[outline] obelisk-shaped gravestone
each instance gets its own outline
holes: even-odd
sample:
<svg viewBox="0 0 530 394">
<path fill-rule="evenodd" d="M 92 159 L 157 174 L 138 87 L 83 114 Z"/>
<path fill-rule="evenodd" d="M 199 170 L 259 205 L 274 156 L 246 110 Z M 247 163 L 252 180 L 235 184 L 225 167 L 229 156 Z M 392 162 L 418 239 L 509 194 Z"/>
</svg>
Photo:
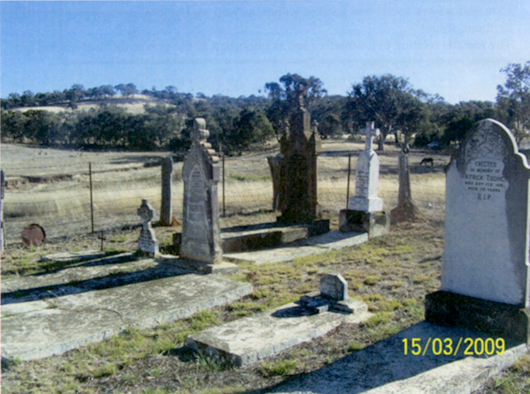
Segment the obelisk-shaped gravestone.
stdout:
<svg viewBox="0 0 530 394">
<path fill-rule="evenodd" d="M 209 135 L 205 120 L 197 117 L 194 122 L 194 129 L 192 137 L 192 144 L 182 170 L 182 177 L 184 184 L 183 230 L 180 251 L 181 258 L 213 264 L 220 263 L 222 259 L 222 254 L 219 221 L 218 190 L 218 183 L 220 178 L 219 159 L 210 144 L 206 142 Z"/>
<path fill-rule="evenodd" d="M 281 207 L 282 214 L 278 221 L 286 223 L 310 223 L 316 220 L 318 216 L 317 197 L 317 156 L 321 149 L 321 142 L 316 127 L 311 131 L 310 114 L 304 106 L 302 92 L 299 94 L 299 107 L 292 115 L 288 123 L 290 127 L 281 139 L 281 153 L 283 157 L 281 183 Z"/>
<path fill-rule="evenodd" d="M 426 305 L 426 317 L 428 321 L 451 325 L 457 325 L 525 341 L 529 340 L 529 241 L 529 191 L 530 168 L 525 157 L 519 153 L 514 137 L 504 125 L 492 119 L 487 119 L 478 123 L 467 135 L 460 148 L 452 157 L 446 176 L 446 205 L 445 242 L 442 263 L 442 282 L 441 291 L 427 296 Z"/>
</svg>

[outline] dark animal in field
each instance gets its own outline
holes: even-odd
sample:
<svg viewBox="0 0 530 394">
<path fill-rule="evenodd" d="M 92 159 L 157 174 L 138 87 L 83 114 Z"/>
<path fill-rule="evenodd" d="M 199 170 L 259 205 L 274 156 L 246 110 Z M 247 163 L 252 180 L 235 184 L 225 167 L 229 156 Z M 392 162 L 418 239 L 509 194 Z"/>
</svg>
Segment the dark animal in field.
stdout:
<svg viewBox="0 0 530 394">
<path fill-rule="evenodd" d="M 429 164 L 430 164 L 432 168 L 434 164 L 434 162 L 433 158 L 428 157 L 424 158 L 420 163 L 420 166 L 425 164 L 426 167 L 428 163 Z"/>
</svg>

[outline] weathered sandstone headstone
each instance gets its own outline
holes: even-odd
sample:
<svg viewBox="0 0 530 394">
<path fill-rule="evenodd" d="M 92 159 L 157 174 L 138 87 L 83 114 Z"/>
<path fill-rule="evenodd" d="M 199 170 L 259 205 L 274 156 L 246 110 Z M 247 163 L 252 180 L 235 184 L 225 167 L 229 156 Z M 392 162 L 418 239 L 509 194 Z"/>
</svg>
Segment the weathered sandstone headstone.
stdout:
<svg viewBox="0 0 530 394">
<path fill-rule="evenodd" d="M 398 167 L 399 177 L 398 202 L 397 206 L 391 211 L 391 221 L 394 225 L 400 222 L 414 220 L 420 214 L 418 209 L 414 203 L 411 195 L 410 172 L 408 157 L 409 149 L 405 146 L 400 154 Z"/>
<path fill-rule="evenodd" d="M 155 211 L 149 203 L 149 199 L 142 199 L 142 203 L 137 212 L 142 220 L 142 228 L 138 242 L 138 250 L 141 252 L 154 255 L 158 254 L 159 251 L 158 246 L 158 242 L 152 226 L 151 222 L 154 216 Z"/>
<path fill-rule="evenodd" d="M 281 179 L 282 185 L 279 194 L 283 199 L 280 206 L 282 213 L 278 220 L 285 223 L 309 223 L 316 220 L 318 216 L 317 191 L 317 156 L 321 150 L 321 142 L 316 127 L 311 128 L 310 114 L 304 106 L 303 97 L 303 92 L 299 92 L 299 107 L 292 115 L 288 123 L 288 127 L 280 142 L 283 161 L 281 168 L 282 174 Z"/>
<path fill-rule="evenodd" d="M 218 184 L 220 177 L 219 159 L 210 144 L 206 142 L 209 135 L 205 120 L 197 117 L 194 122 L 194 129 L 192 139 L 192 144 L 182 170 L 182 176 L 184 184 L 183 230 L 180 251 L 180 258 L 215 264 L 221 262 L 222 254 L 219 221 L 218 190 Z"/>
<path fill-rule="evenodd" d="M 426 314 L 428 320 L 450 324 L 462 325 L 527 341 L 529 337 L 529 266 L 529 188 L 530 170 L 526 158 L 518 152 L 516 141 L 510 131 L 503 124 L 491 119 L 487 119 L 480 122 L 469 132 L 458 151 L 453 156 L 446 174 L 446 205 L 445 244 L 442 262 L 442 281 L 441 292 L 431 294 L 427 297 Z"/>
</svg>

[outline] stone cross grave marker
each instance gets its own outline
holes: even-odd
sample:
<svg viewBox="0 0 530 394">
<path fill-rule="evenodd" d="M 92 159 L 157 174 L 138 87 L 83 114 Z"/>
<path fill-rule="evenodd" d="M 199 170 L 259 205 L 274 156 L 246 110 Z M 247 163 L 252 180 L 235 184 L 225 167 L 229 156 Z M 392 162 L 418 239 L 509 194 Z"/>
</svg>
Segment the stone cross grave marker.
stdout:
<svg viewBox="0 0 530 394">
<path fill-rule="evenodd" d="M 366 128 L 361 130 L 361 133 L 366 135 L 366 142 L 365 149 L 359 155 L 357 163 L 355 196 L 349 199 L 348 209 L 357 211 L 372 212 L 382 211 L 383 207 L 383 203 L 382 199 L 377 197 L 379 173 L 379 160 L 377 155 L 373 149 L 373 137 L 379 135 L 380 131 L 374 127 L 374 122 L 366 122 Z"/>
<path fill-rule="evenodd" d="M 192 137 L 193 142 L 183 167 L 182 176 L 184 183 L 184 194 L 183 227 L 180 255 L 183 259 L 193 260 L 213 264 L 220 263 L 222 259 L 222 254 L 219 221 L 218 184 L 220 177 L 219 159 L 210 144 L 206 142 L 210 132 L 206 129 L 206 121 L 202 118 L 196 118 L 194 122 L 194 129 Z"/>
<path fill-rule="evenodd" d="M 529 188 L 530 170 L 526 157 L 519 153 L 514 137 L 504 125 L 492 119 L 487 119 L 480 122 L 468 133 L 459 150 L 453 155 L 446 174 L 445 244 L 442 259 L 442 280 L 441 291 L 427 295 L 426 308 L 426 320 L 448 324 L 462 325 L 471 328 L 528 341 L 530 332 L 529 285 Z"/>
<path fill-rule="evenodd" d="M 142 220 L 142 227 L 139 238 L 138 243 L 139 251 L 150 254 L 155 255 L 159 252 L 158 246 L 158 242 L 155 235 L 151 222 L 154 216 L 155 211 L 149 203 L 149 199 L 142 199 L 142 203 L 137 212 Z"/>
</svg>

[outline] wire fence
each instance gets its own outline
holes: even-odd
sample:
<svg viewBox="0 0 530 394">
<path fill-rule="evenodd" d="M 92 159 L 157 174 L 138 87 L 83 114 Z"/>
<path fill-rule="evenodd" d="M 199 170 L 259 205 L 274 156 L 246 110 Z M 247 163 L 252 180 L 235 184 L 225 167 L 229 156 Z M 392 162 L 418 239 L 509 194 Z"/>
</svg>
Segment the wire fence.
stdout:
<svg viewBox="0 0 530 394">
<path fill-rule="evenodd" d="M 37 183 L 28 182 L 32 177 L 13 177 L 6 171 L 8 183 L 3 204 L 6 242 L 11 243 L 20 242 L 20 236 L 23 229 L 30 224 L 39 224 L 44 228 L 48 239 L 67 237 L 138 225 L 142 222 L 136 212 L 143 199 L 147 199 L 159 214 L 161 202 L 161 167 L 138 168 L 131 170 L 98 171 L 98 163 L 92 163 L 92 200 L 89 175 L 86 165 L 68 169 L 70 173 L 68 177 L 47 183 L 35 176 Z M 229 171 L 223 175 L 225 182 L 219 182 L 219 211 L 224 216 L 249 215 L 272 211 L 273 191 L 272 181 L 268 173 L 266 160 L 259 171 L 260 177 L 236 176 Z M 411 175 L 412 198 L 420 208 L 443 210 L 445 203 L 445 180 L 443 174 L 433 173 Z M 325 212 L 333 213 L 346 208 L 347 192 L 347 177 L 342 175 L 338 178 L 319 178 L 318 183 L 318 202 Z M 397 175 L 381 175 L 379 182 L 379 197 L 383 198 L 385 209 L 389 210 L 396 206 L 399 188 Z M 183 199 L 183 183 L 180 178 L 182 163 L 176 163 L 172 179 L 172 215 L 182 219 Z M 349 197 L 355 195 L 355 171 L 351 172 Z M 65 168 L 56 165 L 58 173 L 64 174 Z M 35 174 L 35 168 L 27 166 L 28 172 Z M 233 162 L 233 168 L 237 168 L 237 162 Z M 339 173 L 346 174 L 346 170 Z"/>
</svg>

